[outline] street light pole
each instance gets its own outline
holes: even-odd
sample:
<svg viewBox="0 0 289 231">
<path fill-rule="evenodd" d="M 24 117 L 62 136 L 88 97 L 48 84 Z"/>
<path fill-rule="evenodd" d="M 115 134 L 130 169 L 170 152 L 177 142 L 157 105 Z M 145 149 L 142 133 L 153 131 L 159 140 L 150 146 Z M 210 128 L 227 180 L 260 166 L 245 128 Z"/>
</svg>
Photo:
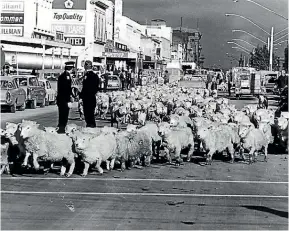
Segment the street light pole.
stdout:
<svg viewBox="0 0 289 231">
<path fill-rule="evenodd" d="M 247 34 L 258 40 L 263 43 L 266 44 L 266 42 L 258 38 L 252 34 L 246 31 L 242 30 L 232 30 L 233 34 L 235 32 L 242 32 Z"/>
<path fill-rule="evenodd" d="M 274 36 L 273 38 L 274 34 L 274 27 L 272 27 L 271 32 L 271 39 L 270 54 L 270 58 L 269 67 L 269 71 L 272 71 L 273 67 L 273 42 Z"/>
</svg>

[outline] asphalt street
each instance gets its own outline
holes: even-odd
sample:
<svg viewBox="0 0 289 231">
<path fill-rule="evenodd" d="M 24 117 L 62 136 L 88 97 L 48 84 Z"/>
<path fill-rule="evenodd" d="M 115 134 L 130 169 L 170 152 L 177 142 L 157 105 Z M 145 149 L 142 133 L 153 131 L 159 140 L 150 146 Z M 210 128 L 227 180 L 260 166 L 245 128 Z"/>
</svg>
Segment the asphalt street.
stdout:
<svg viewBox="0 0 289 231">
<path fill-rule="evenodd" d="M 112 230 L 150 229 L 198 230 L 202 229 L 211 230 L 223 229 L 248 230 L 288 230 L 288 155 L 277 155 L 269 154 L 268 162 L 263 162 L 263 156 L 258 156 L 258 162 L 250 165 L 237 159 L 233 165 L 226 159 L 215 158 L 212 166 L 201 166 L 198 161 L 203 161 L 202 157 L 195 156 L 191 163 L 185 163 L 179 167 L 165 164 L 155 164 L 145 168 L 136 168 L 122 172 L 117 169 L 110 172 L 106 171 L 102 177 L 92 170 L 86 178 L 81 178 L 77 171 L 71 178 L 60 178 L 57 165 L 47 176 L 40 173 L 28 173 L 13 176 L 3 175 L 1 179 L 1 229 L 52 230 L 52 229 L 71 230 L 107 229 Z M 14 114 L 2 112 L 1 127 L 5 127 L 5 122 L 19 122 L 23 119 L 35 120 L 43 126 L 57 126 L 57 106 L 50 106 L 42 109 L 28 110 Z M 246 98 L 239 101 L 232 99 L 231 102 L 240 108 L 249 103 L 257 103 L 255 98 Z M 74 107 L 71 111 L 69 123 L 83 124 Z M 98 126 L 111 125 L 108 121 L 97 121 Z M 270 103 L 273 107 L 277 103 L 270 99 Z"/>
</svg>

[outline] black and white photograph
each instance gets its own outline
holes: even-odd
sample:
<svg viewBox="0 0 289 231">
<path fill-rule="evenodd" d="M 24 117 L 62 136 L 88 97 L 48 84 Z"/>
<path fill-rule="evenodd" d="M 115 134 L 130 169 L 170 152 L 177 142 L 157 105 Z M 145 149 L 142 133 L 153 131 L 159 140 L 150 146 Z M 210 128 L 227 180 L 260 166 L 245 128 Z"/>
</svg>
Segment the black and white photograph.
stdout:
<svg viewBox="0 0 289 231">
<path fill-rule="evenodd" d="M 1 163 L 0 167 L 1 197 L 0 230 L 288 230 L 288 127 L 289 123 L 288 100 L 288 0 L 0 0 L 1 24 L 0 50 L 1 72 Z"/>
</svg>

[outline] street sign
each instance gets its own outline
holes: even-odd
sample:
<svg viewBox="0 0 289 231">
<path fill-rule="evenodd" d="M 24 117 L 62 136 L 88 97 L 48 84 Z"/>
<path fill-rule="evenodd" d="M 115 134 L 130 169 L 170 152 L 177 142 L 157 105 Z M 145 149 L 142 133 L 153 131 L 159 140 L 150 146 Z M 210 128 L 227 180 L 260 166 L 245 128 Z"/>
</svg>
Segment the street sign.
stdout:
<svg viewBox="0 0 289 231">
<path fill-rule="evenodd" d="M 16 55 L 12 55 L 11 58 L 11 63 L 12 65 L 16 65 L 17 63 Z"/>
</svg>

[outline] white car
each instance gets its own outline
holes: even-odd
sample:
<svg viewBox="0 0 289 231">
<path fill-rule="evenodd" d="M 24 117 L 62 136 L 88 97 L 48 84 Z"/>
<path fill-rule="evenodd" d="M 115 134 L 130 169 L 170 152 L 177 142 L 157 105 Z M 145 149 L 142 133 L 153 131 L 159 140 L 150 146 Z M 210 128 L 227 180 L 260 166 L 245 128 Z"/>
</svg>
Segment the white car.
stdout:
<svg viewBox="0 0 289 231">
<path fill-rule="evenodd" d="M 46 100 L 45 102 L 47 107 L 50 104 L 54 105 L 56 102 L 56 91 L 52 88 L 49 80 L 43 79 L 39 79 L 38 82 L 39 80 L 39 85 L 45 88 L 46 92 Z"/>
</svg>

